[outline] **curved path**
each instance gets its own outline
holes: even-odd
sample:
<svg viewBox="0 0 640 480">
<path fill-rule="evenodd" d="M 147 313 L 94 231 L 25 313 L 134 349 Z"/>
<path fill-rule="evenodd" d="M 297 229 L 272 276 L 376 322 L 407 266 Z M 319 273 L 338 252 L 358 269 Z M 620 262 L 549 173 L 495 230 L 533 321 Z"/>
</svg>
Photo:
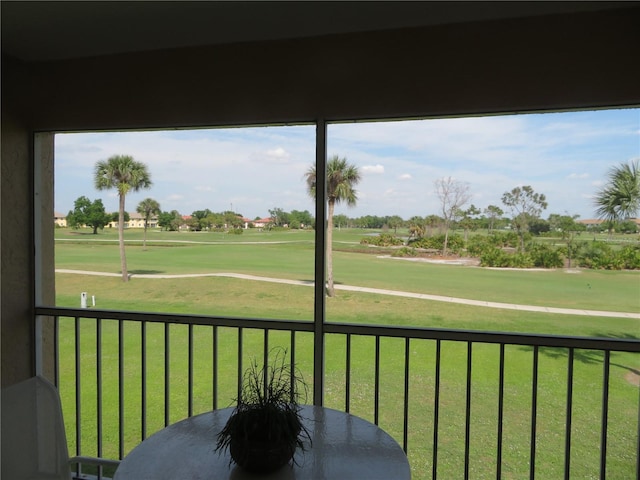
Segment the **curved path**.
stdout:
<svg viewBox="0 0 640 480">
<path fill-rule="evenodd" d="M 512 310 L 588 316 L 640 319 L 640 313 L 620 312 L 549 307 L 527 305 L 523 305 L 467 299 L 436 295 L 391 290 L 347 285 L 335 285 L 335 290 L 340 290 L 412 298 L 443 302 Z M 293 280 L 234 273 L 207 273 L 205 274 L 179 274 L 175 275 L 155 274 L 131 274 L 130 277 L 156 279 L 199 277 L 224 277 L 284 284 L 307 286 L 313 286 L 313 282 Z M 56 273 L 64 273 L 102 276 L 121 277 L 120 273 L 110 273 L 63 269 L 56 269 Z"/>
</svg>

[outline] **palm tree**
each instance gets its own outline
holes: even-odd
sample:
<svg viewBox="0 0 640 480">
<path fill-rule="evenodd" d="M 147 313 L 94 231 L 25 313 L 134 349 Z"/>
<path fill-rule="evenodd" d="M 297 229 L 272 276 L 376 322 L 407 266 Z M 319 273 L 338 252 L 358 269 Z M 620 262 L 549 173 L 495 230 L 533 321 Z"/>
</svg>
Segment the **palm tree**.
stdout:
<svg viewBox="0 0 640 480">
<path fill-rule="evenodd" d="M 154 215 L 159 215 L 161 211 L 159 203 L 155 200 L 151 198 L 146 198 L 138 204 L 136 211 L 142 215 L 144 219 L 144 229 L 143 250 L 146 250 L 146 237 L 148 225 L 150 218 Z"/>
<path fill-rule="evenodd" d="M 629 163 L 623 163 L 610 169 L 608 176 L 608 183 L 596 194 L 594 202 L 597 208 L 596 213 L 599 218 L 606 220 L 609 224 L 609 232 L 611 233 L 614 222 L 623 220 L 630 218 L 635 217 L 640 209 L 640 160 L 636 160 Z"/>
<path fill-rule="evenodd" d="M 355 206 L 357 199 L 357 193 L 354 186 L 360 181 L 361 177 L 357 167 L 351 164 L 347 163 L 347 159 L 335 155 L 327 162 L 326 179 L 327 201 L 328 202 L 326 244 L 327 291 L 327 295 L 331 297 L 334 296 L 334 287 L 332 261 L 332 248 L 333 220 L 335 205 L 344 201 L 349 206 Z M 316 168 L 315 165 L 309 168 L 305 175 L 309 194 L 312 198 L 316 199 Z"/>
<path fill-rule="evenodd" d="M 94 171 L 94 181 L 96 190 L 102 190 L 116 188 L 118 192 L 119 202 L 118 231 L 121 263 L 122 279 L 124 282 L 128 282 L 128 278 L 124 242 L 124 236 L 125 198 L 130 191 L 136 192 L 142 189 L 150 188 L 151 184 L 150 175 L 145 164 L 134 160 L 133 157 L 126 155 L 116 155 L 109 158 L 105 161 L 98 161 L 95 166 Z"/>
</svg>

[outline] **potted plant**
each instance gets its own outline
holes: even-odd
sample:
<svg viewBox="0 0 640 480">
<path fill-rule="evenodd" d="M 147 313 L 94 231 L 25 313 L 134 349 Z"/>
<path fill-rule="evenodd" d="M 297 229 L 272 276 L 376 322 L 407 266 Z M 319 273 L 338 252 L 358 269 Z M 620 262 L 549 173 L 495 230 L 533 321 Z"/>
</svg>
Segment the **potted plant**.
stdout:
<svg viewBox="0 0 640 480">
<path fill-rule="evenodd" d="M 217 452 L 229 450 L 232 462 L 249 471 L 256 473 L 270 473 L 290 462 L 297 448 L 305 449 L 304 440 L 311 441 L 308 430 L 302 422 L 300 411 L 299 400 L 306 397 L 307 386 L 298 370 L 292 365 L 286 362 L 286 349 L 277 349 L 272 364 L 259 367 L 255 359 L 243 375 L 241 391 L 237 404 L 225 426 L 218 434 L 216 448 Z"/>
</svg>

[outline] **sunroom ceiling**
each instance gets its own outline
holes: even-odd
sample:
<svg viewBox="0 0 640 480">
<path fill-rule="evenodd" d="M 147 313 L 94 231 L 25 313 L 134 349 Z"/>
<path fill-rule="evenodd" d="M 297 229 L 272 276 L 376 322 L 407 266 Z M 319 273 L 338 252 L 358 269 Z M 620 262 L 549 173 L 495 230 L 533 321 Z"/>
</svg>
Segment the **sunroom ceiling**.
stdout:
<svg viewBox="0 0 640 480">
<path fill-rule="evenodd" d="M 344 2 L 270 1 L 185 2 L 142 1 L 138 2 L 105 1 L 101 2 L 77 1 L 64 2 L 50 1 L 5 1 L 1 2 L 2 53 L 26 61 L 45 61 L 182 47 L 256 41 L 288 39 L 336 34 L 503 19 L 628 7 L 637 2 L 485 2 L 478 1 L 420 2 Z"/>
</svg>

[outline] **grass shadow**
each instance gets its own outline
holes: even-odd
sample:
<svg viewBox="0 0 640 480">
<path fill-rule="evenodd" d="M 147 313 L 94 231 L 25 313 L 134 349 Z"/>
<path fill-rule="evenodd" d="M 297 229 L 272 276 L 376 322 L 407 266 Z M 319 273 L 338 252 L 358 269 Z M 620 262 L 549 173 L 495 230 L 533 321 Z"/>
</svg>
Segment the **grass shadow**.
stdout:
<svg viewBox="0 0 640 480">
<path fill-rule="evenodd" d="M 586 365 L 591 365 L 604 364 L 605 352 L 601 350 L 596 350 L 584 348 L 575 348 L 573 352 L 574 361 L 580 362 Z M 568 359 L 569 349 L 565 347 L 540 347 L 539 352 L 549 358 L 554 359 Z M 610 334 L 598 332 L 593 335 L 594 338 L 609 339 L 640 340 L 639 336 L 626 333 L 624 334 Z M 626 370 L 636 375 L 640 375 L 640 369 L 614 362 L 610 360 L 610 365 Z M 528 347 L 522 346 L 519 350 L 526 351 L 532 351 L 534 347 Z M 615 354 L 620 352 L 612 352 Z"/>
<path fill-rule="evenodd" d="M 138 269 L 134 270 L 130 270 L 127 272 L 131 275 L 135 275 L 148 274 L 146 275 L 161 274 L 166 273 L 166 271 L 158 270 L 153 270 Z"/>
</svg>

